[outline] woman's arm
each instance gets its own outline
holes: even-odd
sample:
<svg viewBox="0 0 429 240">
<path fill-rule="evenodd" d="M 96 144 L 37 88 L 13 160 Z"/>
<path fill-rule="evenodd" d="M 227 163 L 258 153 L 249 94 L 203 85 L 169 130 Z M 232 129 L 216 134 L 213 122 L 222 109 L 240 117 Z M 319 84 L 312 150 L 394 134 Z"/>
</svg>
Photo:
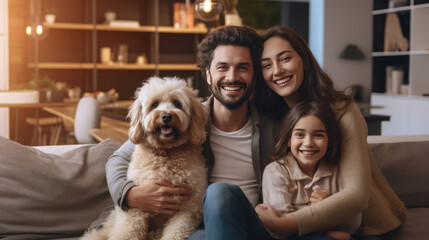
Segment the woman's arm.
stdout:
<svg viewBox="0 0 429 240">
<path fill-rule="evenodd" d="M 341 156 L 339 166 L 339 173 L 343 183 L 343 188 L 339 192 L 320 202 L 292 213 L 299 227 L 299 235 L 303 235 L 312 232 L 321 230 L 339 225 L 345 222 L 350 218 L 362 212 L 367 206 L 369 201 L 371 180 L 367 139 L 367 128 L 366 123 L 363 117 L 355 103 L 351 103 L 347 108 L 337 115 L 342 133 Z"/>
</svg>

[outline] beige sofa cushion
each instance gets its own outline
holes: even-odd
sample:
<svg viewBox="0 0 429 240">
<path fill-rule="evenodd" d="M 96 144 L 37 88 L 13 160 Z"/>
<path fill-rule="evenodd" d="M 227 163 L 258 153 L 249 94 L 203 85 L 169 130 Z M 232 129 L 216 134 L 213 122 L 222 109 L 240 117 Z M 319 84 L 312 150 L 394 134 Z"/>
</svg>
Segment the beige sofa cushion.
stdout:
<svg viewBox="0 0 429 240">
<path fill-rule="evenodd" d="M 429 207 L 429 186 L 428 182 L 429 166 L 429 135 L 422 135 L 420 136 L 376 136 L 368 138 L 368 143 L 374 158 L 383 174 L 396 193 L 408 208 L 417 207 Z"/>
<path fill-rule="evenodd" d="M 107 140 L 99 144 L 83 146 L 60 155 L 48 154 L 31 147 L 24 146 L 5 138 L 0 137 L 0 238 L 7 236 L 6 239 L 41 239 L 80 236 L 106 207 L 112 206 L 113 202 L 109 194 L 105 178 L 105 165 L 109 157 L 120 145 L 113 140 Z"/>
</svg>

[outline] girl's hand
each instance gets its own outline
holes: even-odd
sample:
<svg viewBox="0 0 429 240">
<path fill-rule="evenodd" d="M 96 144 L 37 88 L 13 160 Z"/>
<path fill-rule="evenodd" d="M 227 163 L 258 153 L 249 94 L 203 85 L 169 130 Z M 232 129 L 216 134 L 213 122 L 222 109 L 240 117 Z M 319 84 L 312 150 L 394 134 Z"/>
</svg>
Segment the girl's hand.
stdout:
<svg viewBox="0 0 429 240">
<path fill-rule="evenodd" d="M 274 233 L 276 232 L 276 228 L 279 218 L 276 212 L 272 206 L 268 204 L 260 204 L 255 207 L 256 214 L 257 213 L 259 218 L 267 230 Z"/>
<path fill-rule="evenodd" d="M 310 197 L 310 204 L 314 204 L 323 200 L 330 196 L 329 192 L 326 190 L 321 189 L 320 187 L 315 187 L 317 188 L 313 188 L 313 191 Z"/>
</svg>

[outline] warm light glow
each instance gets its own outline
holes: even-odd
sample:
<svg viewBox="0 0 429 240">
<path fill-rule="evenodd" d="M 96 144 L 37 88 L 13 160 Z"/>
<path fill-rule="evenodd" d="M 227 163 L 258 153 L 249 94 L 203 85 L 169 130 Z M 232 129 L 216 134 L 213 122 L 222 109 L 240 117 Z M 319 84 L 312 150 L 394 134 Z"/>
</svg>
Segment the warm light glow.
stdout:
<svg viewBox="0 0 429 240">
<path fill-rule="evenodd" d="M 30 36 L 32 32 L 31 27 L 32 26 L 27 26 L 26 29 L 26 33 L 29 37 Z"/>
<path fill-rule="evenodd" d="M 42 35 L 43 33 L 43 29 L 42 25 L 37 25 L 36 28 L 36 34 L 38 35 Z"/>
<path fill-rule="evenodd" d="M 211 11 L 212 11 L 212 4 L 211 0 L 204 0 L 204 2 L 203 11 L 207 13 Z"/>
</svg>

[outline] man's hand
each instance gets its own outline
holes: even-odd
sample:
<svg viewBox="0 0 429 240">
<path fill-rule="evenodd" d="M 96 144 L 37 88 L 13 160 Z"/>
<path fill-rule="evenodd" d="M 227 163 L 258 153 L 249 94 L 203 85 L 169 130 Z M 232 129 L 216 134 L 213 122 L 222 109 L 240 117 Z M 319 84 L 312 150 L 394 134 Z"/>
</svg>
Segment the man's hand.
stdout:
<svg viewBox="0 0 429 240">
<path fill-rule="evenodd" d="M 315 187 L 314 189 L 313 187 L 313 192 L 312 192 L 309 200 L 310 202 L 310 204 L 314 204 L 323 200 L 324 199 L 326 199 L 330 195 L 328 191 L 326 190 L 324 190 L 319 187 Z"/>
<path fill-rule="evenodd" d="M 127 192 L 125 200 L 128 206 L 136 208 L 148 213 L 153 213 L 165 215 L 174 215 L 179 209 L 181 204 L 185 201 L 189 199 L 191 193 L 191 189 L 176 187 L 168 181 L 164 180 L 160 181 L 151 180 L 145 182 L 140 185 L 133 187 Z"/>
</svg>

